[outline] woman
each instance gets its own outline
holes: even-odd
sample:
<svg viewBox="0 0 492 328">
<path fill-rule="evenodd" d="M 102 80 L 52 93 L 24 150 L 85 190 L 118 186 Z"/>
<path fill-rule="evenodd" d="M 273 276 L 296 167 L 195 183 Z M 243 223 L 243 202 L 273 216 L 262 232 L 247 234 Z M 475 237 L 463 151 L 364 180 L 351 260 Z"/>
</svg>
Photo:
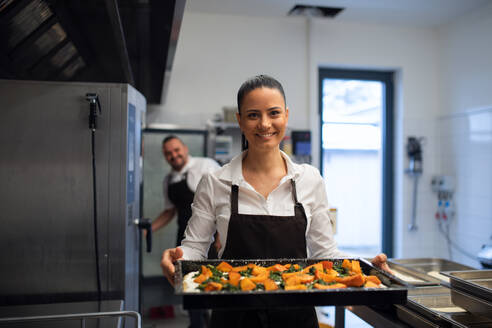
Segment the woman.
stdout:
<svg viewBox="0 0 492 328">
<path fill-rule="evenodd" d="M 179 258 L 196 260 L 205 259 L 213 234 L 217 229 L 223 243 L 218 256 L 224 259 L 328 258 L 347 256 L 336 249 L 330 222 L 324 182 L 317 169 L 307 164 L 299 165 L 292 162 L 280 149 L 279 145 L 284 136 L 289 117 L 289 111 L 282 85 L 272 77 L 260 75 L 247 80 L 239 89 L 237 97 L 238 109 L 237 120 L 249 148 L 219 170 L 203 177 L 197 189 L 193 205 L 193 214 L 186 231 L 186 237 L 181 247 L 167 250 L 163 254 L 161 265 L 165 276 L 173 284 L 174 264 Z M 314 308 L 300 309 L 253 311 L 213 311 L 211 327 L 319 327 Z M 386 270 L 386 255 L 380 254 L 372 262 Z"/>
</svg>

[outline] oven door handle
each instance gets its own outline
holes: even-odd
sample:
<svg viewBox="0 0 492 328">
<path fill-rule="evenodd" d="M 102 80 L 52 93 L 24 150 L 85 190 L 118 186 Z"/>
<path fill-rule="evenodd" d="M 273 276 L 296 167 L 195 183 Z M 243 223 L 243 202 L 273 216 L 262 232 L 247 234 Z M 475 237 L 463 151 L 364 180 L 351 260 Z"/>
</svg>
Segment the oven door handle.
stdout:
<svg viewBox="0 0 492 328">
<path fill-rule="evenodd" d="M 135 219 L 134 221 L 135 225 L 137 225 L 140 230 L 145 230 L 146 234 L 145 233 L 146 239 L 146 250 L 149 254 L 150 253 L 152 249 L 152 235 L 151 220 L 146 218 L 142 218 L 144 219 Z"/>
</svg>

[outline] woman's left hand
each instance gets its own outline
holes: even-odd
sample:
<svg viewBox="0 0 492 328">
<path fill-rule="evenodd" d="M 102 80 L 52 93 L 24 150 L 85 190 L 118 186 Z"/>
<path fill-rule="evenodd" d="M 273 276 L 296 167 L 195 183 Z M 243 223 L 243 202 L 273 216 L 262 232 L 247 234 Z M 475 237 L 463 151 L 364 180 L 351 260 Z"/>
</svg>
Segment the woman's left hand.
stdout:
<svg viewBox="0 0 492 328">
<path fill-rule="evenodd" d="M 394 275 L 394 273 L 390 268 L 387 262 L 387 256 L 383 253 L 381 253 L 374 257 L 371 261 L 372 264 L 377 267 L 389 273 Z"/>
</svg>

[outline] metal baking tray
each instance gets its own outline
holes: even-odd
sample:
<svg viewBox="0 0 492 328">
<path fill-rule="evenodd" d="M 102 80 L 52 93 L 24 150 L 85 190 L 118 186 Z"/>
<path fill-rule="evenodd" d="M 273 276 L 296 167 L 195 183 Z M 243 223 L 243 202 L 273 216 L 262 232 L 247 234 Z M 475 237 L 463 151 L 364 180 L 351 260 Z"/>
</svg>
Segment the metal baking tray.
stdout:
<svg viewBox="0 0 492 328">
<path fill-rule="evenodd" d="M 439 280 L 424 273 L 417 271 L 395 262 L 392 258 L 388 260 L 388 265 L 393 272 L 395 276 L 401 280 L 405 281 L 405 282 L 414 286 L 433 286 L 441 284 Z"/>
<path fill-rule="evenodd" d="M 443 285 L 441 286 L 428 286 L 415 288 L 408 291 L 408 301 L 404 308 L 411 311 L 404 311 L 397 306 L 397 315 L 399 315 L 400 319 L 405 321 L 412 317 L 409 314 L 414 312 L 418 315 L 442 327 L 452 327 L 456 328 L 475 327 L 492 327 L 492 320 L 486 317 L 467 312 L 465 308 L 456 302 L 452 295 L 458 295 L 463 298 L 469 299 L 474 297 L 463 292 L 451 289 L 447 286 Z M 416 322 L 422 321 L 417 317 L 412 319 Z"/>
<path fill-rule="evenodd" d="M 406 323 L 412 327 L 417 328 L 441 328 L 438 324 L 430 321 L 416 312 L 404 306 L 400 305 L 395 305 L 396 309 L 396 314 L 399 319 L 405 323 Z"/>
<path fill-rule="evenodd" d="M 183 292 L 183 278 L 187 273 L 200 270 L 201 265 L 217 265 L 223 260 L 189 261 L 178 261 L 176 266 L 175 285 L 175 294 L 183 296 L 183 305 L 184 309 L 205 308 L 214 309 L 225 308 L 229 309 L 236 308 L 260 308 L 317 306 L 330 305 L 350 305 L 405 304 L 407 296 L 407 291 L 411 286 L 391 275 L 373 266 L 366 259 L 356 258 L 350 258 L 350 260 L 358 260 L 364 275 L 376 275 L 387 288 L 360 288 L 350 287 L 342 289 L 324 290 L 296 290 L 288 291 L 284 290 L 272 291 L 240 291 L 236 292 L 224 291 L 202 292 Z M 278 263 L 283 264 L 298 264 L 304 267 L 325 260 L 340 263 L 344 259 L 266 259 L 264 260 L 225 260 L 233 266 L 240 266 L 252 263 L 267 267 Z"/>
<path fill-rule="evenodd" d="M 492 270 L 468 270 L 464 271 L 454 271 L 440 272 L 444 275 L 450 278 L 450 283 L 452 288 L 454 288 L 466 291 L 468 293 L 483 299 L 489 302 L 492 302 Z"/>
<path fill-rule="evenodd" d="M 395 270 L 399 271 L 405 269 L 414 274 L 409 277 L 416 277 L 423 282 L 413 282 L 404 280 L 416 286 L 435 285 L 439 285 L 441 281 L 449 282 L 449 278 L 439 273 L 442 271 L 450 271 L 473 270 L 474 268 L 455 262 L 439 258 L 412 258 L 408 259 L 390 259 L 389 261 L 390 268 L 395 267 Z M 403 274 L 408 275 L 408 273 L 403 272 Z"/>
</svg>

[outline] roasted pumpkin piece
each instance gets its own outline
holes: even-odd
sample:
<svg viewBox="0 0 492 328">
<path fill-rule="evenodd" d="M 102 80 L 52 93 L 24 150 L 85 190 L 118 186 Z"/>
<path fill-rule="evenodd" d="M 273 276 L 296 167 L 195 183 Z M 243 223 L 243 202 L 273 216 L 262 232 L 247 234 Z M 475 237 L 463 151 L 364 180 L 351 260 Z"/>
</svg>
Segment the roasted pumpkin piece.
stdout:
<svg viewBox="0 0 492 328">
<path fill-rule="evenodd" d="M 333 267 L 333 262 L 329 261 L 323 261 L 321 262 L 324 270 L 327 271 L 332 269 Z"/>
<path fill-rule="evenodd" d="M 377 276 L 373 275 L 368 275 L 370 276 L 366 276 L 366 281 L 370 281 L 377 285 L 380 285 L 381 283 L 380 279 Z"/>
<path fill-rule="evenodd" d="M 284 279 L 284 285 L 287 286 L 292 286 L 301 284 L 301 279 L 299 275 L 295 275 L 291 276 L 286 279 Z"/>
<path fill-rule="evenodd" d="M 364 287 L 369 288 L 379 288 L 379 285 L 373 282 L 368 280 L 364 285 Z"/>
<path fill-rule="evenodd" d="M 230 273 L 229 271 L 229 278 L 228 282 L 232 285 L 234 286 L 238 286 L 241 277 L 240 273 L 231 271 Z"/>
<path fill-rule="evenodd" d="M 363 286 L 365 282 L 365 278 L 361 275 L 363 274 L 355 274 L 357 275 L 353 275 L 344 277 L 336 277 L 335 280 L 336 281 L 344 284 L 351 287 L 359 287 Z"/>
<path fill-rule="evenodd" d="M 337 275 L 336 271 L 332 270 L 334 271 L 329 273 L 325 273 L 318 271 L 316 272 L 315 277 L 316 279 L 320 279 L 328 283 L 335 281 L 335 279 L 337 276 Z"/>
<path fill-rule="evenodd" d="M 265 272 L 257 276 L 250 277 L 249 279 L 254 282 L 257 283 L 262 283 L 267 279 L 269 278 L 269 273 L 265 271 Z"/>
<path fill-rule="evenodd" d="M 229 263 L 225 262 L 221 262 L 216 268 L 221 271 L 224 272 L 230 272 L 232 269 L 233 268 Z"/>
<path fill-rule="evenodd" d="M 208 282 L 204 289 L 204 291 L 218 291 L 222 290 L 223 286 L 222 284 L 214 282 Z"/>
<path fill-rule="evenodd" d="M 266 274 L 268 273 L 267 268 L 259 266 L 255 266 L 254 268 L 253 266 L 252 272 L 251 270 L 252 275 L 256 276 L 262 274 Z"/>
<path fill-rule="evenodd" d="M 267 278 L 263 283 L 264 286 L 267 291 L 273 290 L 277 290 L 279 288 L 277 284 L 271 279 Z"/>
<path fill-rule="evenodd" d="M 302 274 L 300 275 L 299 276 L 300 282 L 303 284 L 307 284 L 313 282 L 315 277 L 313 275 L 307 274 Z"/>
<path fill-rule="evenodd" d="M 350 260 L 348 259 L 344 259 L 342 263 L 342 268 L 346 268 L 347 270 L 352 271 L 352 264 Z"/>
<path fill-rule="evenodd" d="M 360 262 L 356 260 L 352 260 L 351 265 L 351 269 L 352 267 L 351 271 L 354 273 L 358 273 L 360 274 L 362 273 L 360 265 Z"/>
<path fill-rule="evenodd" d="M 333 289 L 344 288 L 348 287 L 346 285 L 341 283 L 337 283 L 329 285 L 325 285 L 317 283 L 316 283 L 312 286 L 316 289 Z"/>
<path fill-rule="evenodd" d="M 240 281 L 240 287 L 242 291 L 249 291 L 255 289 L 256 285 L 255 283 L 248 278 L 245 278 Z"/>
<path fill-rule="evenodd" d="M 231 271 L 233 272 L 237 272 L 246 271 L 248 268 L 248 266 L 244 265 L 246 266 L 243 266 L 233 267 Z"/>
<path fill-rule="evenodd" d="M 283 266 L 287 269 L 291 269 L 289 268 L 293 265 L 290 263 L 286 264 Z"/>
<path fill-rule="evenodd" d="M 203 274 L 201 274 L 193 280 L 196 283 L 200 284 L 206 280 L 209 279 Z"/>
<path fill-rule="evenodd" d="M 213 276 L 213 275 L 210 269 L 205 266 L 202 265 L 201 268 L 201 273 L 198 277 L 194 279 L 194 282 L 199 283 L 201 283 L 209 278 Z"/>
<path fill-rule="evenodd" d="M 293 276 L 297 276 L 301 274 L 301 272 L 291 272 L 287 273 L 282 273 L 281 275 L 283 280 L 287 280 L 289 278 Z"/>
<path fill-rule="evenodd" d="M 298 284 L 298 285 L 285 286 L 285 290 L 306 290 L 307 288 L 307 286 L 302 284 Z"/>
<path fill-rule="evenodd" d="M 282 272 L 287 270 L 288 269 L 284 266 L 280 264 L 276 264 L 267 268 L 268 271 L 278 272 Z"/>
</svg>

